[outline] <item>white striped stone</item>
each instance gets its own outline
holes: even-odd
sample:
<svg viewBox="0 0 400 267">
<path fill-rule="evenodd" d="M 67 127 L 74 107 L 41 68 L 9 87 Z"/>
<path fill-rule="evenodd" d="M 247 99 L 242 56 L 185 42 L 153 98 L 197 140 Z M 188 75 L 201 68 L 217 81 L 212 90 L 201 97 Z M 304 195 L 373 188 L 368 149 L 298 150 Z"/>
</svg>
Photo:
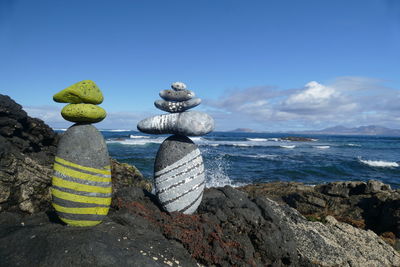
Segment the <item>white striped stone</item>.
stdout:
<svg viewBox="0 0 400 267">
<path fill-rule="evenodd" d="M 175 135 L 168 138 L 162 143 L 156 157 L 155 165 L 154 186 L 157 197 L 162 207 L 168 212 L 172 212 L 176 211 L 188 214 L 194 213 L 201 202 L 203 192 L 205 183 L 204 164 L 200 151 L 197 147 L 188 137 Z"/>
</svg>

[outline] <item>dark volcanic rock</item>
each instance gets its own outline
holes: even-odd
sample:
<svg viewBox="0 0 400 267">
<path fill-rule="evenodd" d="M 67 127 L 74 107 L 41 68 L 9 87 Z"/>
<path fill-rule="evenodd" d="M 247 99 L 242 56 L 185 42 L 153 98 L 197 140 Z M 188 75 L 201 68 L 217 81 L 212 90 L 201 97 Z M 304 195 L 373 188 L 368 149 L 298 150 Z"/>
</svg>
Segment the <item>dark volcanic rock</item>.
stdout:
<svg viewBox="0 0 400 267">
<path fill-rule="evenodd" d="M 51 168 L 52 162 L 56 149 L 58 138 L 57 134 L 41 120 L 28 117 L 25 111 L 20 106 L 7 96 L 0 95 L 0 211 L 5 210 L 19 210 L 31 213 L 35 212 L 48 206 L 50 200 L 49 187 L 51 183 Z"/>
<path fill-rule="evenodd" d="M 248 192 L 251 196 L 264 196 L 289 205 L 310 218 L 321 220 L 328 215 L 332 215 L 339 221 L 346 222 L 358 227 L 372 230 L 379 235 L 389 232 L 394 233 L 397 238 L 400 238 L 400 194 L 399 190 L 391 190 L 390 186 L 377 181 L 372 180 L 367 182 L 337 182 L 319 185 L 313 187 L 302 184 L 303 183 L 283 182 L 270 183 L 244 186 L 241 190 Z"/>
<path fill-rule="evenodd" d="M 149 180 L 145 179 L 140 171 L 134 166 L 130 165 L 126 163 L 121 163 L 115 160 L 116 159 L 111 159 L 112 185 L 113 190 L 113 194 L 114 194 L 123 188 L 128 187 L 137 187 L 145 189 L 150 192 L 152 189 L 152 184 Z"/>
<path fill-rule="evenodd" d="M 131 227 L 127 224 L 120 224 L 108 219 L 100 225 L 93 227 L 70 227 L 51 222 L 45 212 L 25 217 L 5 212 L 0 214 L 0 258 L 0 266 L 135 266 L 139 267 L 168 266 L 196 266 L 195 262 L 181 244 L 175 241 L 165 239 L 161 233 L 152 231 L 143 227 Z"/>
</svg>

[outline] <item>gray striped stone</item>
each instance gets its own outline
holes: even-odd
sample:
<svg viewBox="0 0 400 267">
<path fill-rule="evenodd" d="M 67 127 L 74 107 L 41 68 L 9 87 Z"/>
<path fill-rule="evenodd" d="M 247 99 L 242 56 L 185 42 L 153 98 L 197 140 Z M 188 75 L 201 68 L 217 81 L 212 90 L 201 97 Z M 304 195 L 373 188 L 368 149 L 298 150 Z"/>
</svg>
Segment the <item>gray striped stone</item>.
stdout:
<svg viewBox="0 0 400 267">
<path fill-rule="evenodd" d="M 172 113 L 181 112 L 185 111 L 197 106 L 201 103 L 201 99 L 199 98 L 195 98 L 185 101 L 181 101 L 177 102 L 173 101 L 157 100 L 153 103 L 159 109 L 168 112 Z"/>
<path fill-rule="evenodd" d="M 187 90 L 179 90 L 181 91 L 172 90 L 168 89 L 170 90 L 163 90 L 159 92 L 160 97 L 167 101 L 185 101 L 191 99 L 195 97 L 195 93 L 193 91 Z"/>
<path fill-rule="evenodd" d="M 154 134 L 173 134 L 189 136 L 199 136 L 204 135 L 214 130 L 214 121 L 212 117 L 205 113 L 197 111 L 187 111 L 180 113 L 175 113 L 160 115 L 155 116 L 147 118 L 139 122 L 137 126 L 138 130 L 145 133 Z"/>
<path fill-rule="evenodd" d="M 154 184 L 157 197 L 161 205 L 166 211 L 171 212 L 177 211 L 187 214 L 191 214 L 195 212 L 201 201 L 205 183 L 204 166 L 201 154 L 197 146 L 188 137 L 179 135 L 173 135 L 168 138 L 161 144 L 155 160 L 154 175 Z"/>
</svg>

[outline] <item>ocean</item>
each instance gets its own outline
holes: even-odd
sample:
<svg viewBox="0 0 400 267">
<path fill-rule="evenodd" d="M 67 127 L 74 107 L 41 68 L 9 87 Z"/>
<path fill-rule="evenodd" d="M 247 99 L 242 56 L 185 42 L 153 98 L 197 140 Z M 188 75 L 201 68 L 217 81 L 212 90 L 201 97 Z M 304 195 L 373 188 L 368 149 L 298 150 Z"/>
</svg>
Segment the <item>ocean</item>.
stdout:
<svg viewBox="0 0 400 267">
<path fill-rule="evenodd" d="M 192 141 L 198 145 L 203 155 L 206 171 L 207 187 L 228 185 L 237 186 L 255 183 L 277 181 L 290 181 L 301 182 L 311 185 L 335 181 L 366 181 L 370 179 L 378 180 L 390 185 L 394 188 L 400 188 L 400 137 L 368 136 L 299 135 L 276 133 L 254 133 L 214 132 L 202 137 L 191 137 Z M 136 131 L 120 130 L 102 130 L 108 146 L 110 156 L 122 162 L 134 165 L 141 171 L 146 178 L 152 180 L 154 159 L 160 144 L 170 135 L 148 135 Z M 299 136 L 312 138 L 312 141 L 303 142 L 293 141 L 286 141 L 282 139 L 289 136 Z"/>
</svg>

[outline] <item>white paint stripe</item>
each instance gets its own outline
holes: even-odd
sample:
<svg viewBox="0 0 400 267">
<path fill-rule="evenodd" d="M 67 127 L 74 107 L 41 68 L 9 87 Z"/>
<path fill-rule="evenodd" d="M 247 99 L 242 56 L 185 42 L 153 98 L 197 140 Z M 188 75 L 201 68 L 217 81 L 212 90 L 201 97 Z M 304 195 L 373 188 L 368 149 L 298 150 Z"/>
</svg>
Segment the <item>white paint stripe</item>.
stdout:
<svg viewBox="0 0 400 267">
<path fill-rule="evenodd" d="M 189 181 L 182 184 L 176 187 L 171 188 L 163 193 L 157 194 L 158 197 L 162 204 L 163 203 L 169 201 L 181 195 L 183 195 L 203 182 L 204 182 L 205 178 L 204 172 Z M 194 200 L 193 198 L 192 201 Z"/>
<path fill-rule="evenodd" d="M 200 167 L 200 165 L 204 165 L 202 159 L 201 155 L 200 155 L 185 163 L 187 164 L 183 164 L 179 167 L 170 171 L 159 176 L 155 176 L 155 184 L 160 184 L 169 181 L 169 180 L 175 178 L 173 177 L 179 176 L 183 173 L 187 172 L 196 167 Z"/>
<path fill-rule="evenodd" d="M 204 188 L 204 184 L 200 186 L 195 190 L 187 194 L 173 202 L 166 205 L 165 208 L 167 210 L 170 212 L 174 211 L 178 211 L 188 206 L 189 205 L 203 192 Z"/>
<path fill-rule="evenodd" d="M 197 148 L 185 156 L 181 159 L 168 166 L 163 169 L 159 171 L 155 172 L 155 176 L 159 176 L 187 162 L 191 160 L 197 156 L 200 155 L 200 150 Z"/>
<path fill-rule="evenodd" d="M 158 192 L 176 184 L 180 183 L 182 181 L 188 182 L 191 180 L 196 178 L 197 174 L 203 172 L 204 170 L 204 165 L 202 164 L 198 167 L 194 168 L 188 172 L 176 175 L 167 180 L 161 181 L 163 182 L 158 182 L 156 178 L 155 183 L 155 187 L 157 191 Z"/>
<path fill-rule="evenodd" d="M 188 210 L 183 211 L 184 214 L 191 214 L 195 212 L 200 204 L 202 200 L 202 195 L 192 206 L 187 209 Z"/>
</svg>

